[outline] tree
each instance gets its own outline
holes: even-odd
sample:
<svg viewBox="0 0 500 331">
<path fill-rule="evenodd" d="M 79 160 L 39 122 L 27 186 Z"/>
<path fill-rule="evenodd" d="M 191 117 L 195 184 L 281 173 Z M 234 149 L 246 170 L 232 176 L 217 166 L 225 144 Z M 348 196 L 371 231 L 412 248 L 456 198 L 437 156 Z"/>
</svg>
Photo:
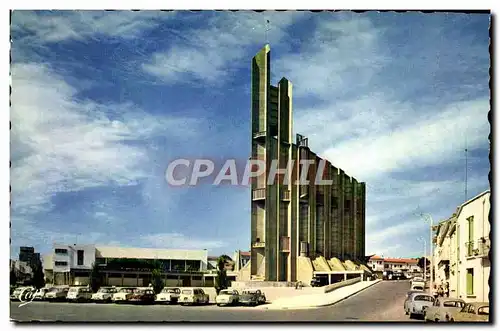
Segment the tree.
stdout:
<svg viewBox="0 0 500 331">
<path fill-rule="evenodd" d="M 42 263 L 38 260 L 33 266 L 33 277 L 32 281 L 33 285 L 35 288 L 39 289 L 45 286 L 45 278 L 44 276 Z"/>
<path fill-rule="evenodd" d="M 97 292 L 100 287 L 102 284 L 102 274 L 98 264 L 94 262 L 92 265 L 92 270 L 91 268 L 89 283 L 91 288 L 93 292 Z"/>
<path fill-rule="evenodd" d="M 10 273 L 10 285 L 16 285 L 17 283 L 17 275 L 14 269 L 15 268 L 11 268 Z"/>
<path fill-rule="evenodd" d="M 420 257 L 417 264 L 421 269 L 424 269 L 424 262 L 425 260 L 425 264 L 428 268 L 430 265 L 430 263 L 428 259 L 424 257 Z"/>
<path fill-rule="evenodd" d="M 156 294 L 160 293 L 164 286 L 164 282 L 163 282 L 161 270 L 159 268 L 155 268 L 157 269 L 152 270 L 152 281 L 153 289 L 155 293 Z"/>
<path fill-rule="evenodd" d="M 229 256 L 225 255 L 221 255 L 217 260 L 217 268 L 218 266 L 217 274 L 215 280 L 215 287 L 217 296 L 219 294 L 221 290 L 229 288 L 228 287 L 228 281 L 226 269 L 226 265 L 228 262 L 232 262 L 232 260 Z"/>
</svg>

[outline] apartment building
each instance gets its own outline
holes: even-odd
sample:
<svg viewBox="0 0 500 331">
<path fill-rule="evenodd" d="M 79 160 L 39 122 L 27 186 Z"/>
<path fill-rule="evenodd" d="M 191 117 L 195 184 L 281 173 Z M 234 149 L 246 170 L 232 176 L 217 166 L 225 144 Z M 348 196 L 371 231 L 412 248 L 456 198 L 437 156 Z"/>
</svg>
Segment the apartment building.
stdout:
<svg viewBox="0 0 500 331">
<path fill-rule="evenodd" d="M 127 286 L 148 286 L 151 280 L 152 263 L 159 263 L 166 286 L 213 286 L 214 275 L 207 274 L 208 264 L 208 255 L 206 250 L 187 250 L 114 247 L 94 245 L 82 245 L 54 244 L 52 253 L 44 258 L 44 271 L 55 285 L 85 285 L 89 283 L 90 272 L 94 263 L 98 265 L 103 277 L 104 285 Z M 235 280 L 235 275 L 229 275 L 229 280 Z"/>
<path fill-rule="evenodd" d="M 418 259 L 412 258 L 392 258 L 388 257 L 386 258 L 375 255 L 370 257 L 367 264 L 373 271 L 377 272 L 390 270 L 393 271 L 400 271 L 406 273 L 418 273 L 422 272 L 422 268 L 418 265 Z"/>
<path fill-rule="evenodd" d="M 439 223 L 436 228 L 434 266 L 436 273 L 436 281 L 438 285 L 444 285 L 448 282 L 450 290 L 450 296 L 461 298 L 468 301 L 489 301 L 489 278 L 491 266 L 489 255 L 491 245 L 489 216 L 490 208 L 490 191 L 487 190 L 459 206 L 454 214 L 449 219 Z"/>
<path fill-rule="evenodd" d="M 265 161 L 266 172 L 251 182 L 251 243 L 250 272 L 251 278 L 255 280 L 278 281 L 297 281 L 298 257 L 314 258 L 318 257 L 363 260 L 365 256 L 365 184 L 349 176 L 342 170 L 323 160 L 308 148 L 308 139 L 298 133 L 294 143 L 292 131 L 292 83 L 283 77 L 276 86 L 271 85 L 270 56 L 270 46 L 266 45 L 252 60 L 251 96 L 252 100 L 251 117 L 251 159 Z M 280 170 L 290 168 L 290 179 L 287 183 L 282 176 L 272 184 L 269 180 L 272 161 L 276 159 Z M 317 185 L 318 174 L 325 180 L 331 180 L 331 184 Z M 302 182 L 296 183 L 304 171 L 308 183 Z M 307 172 L 304 168 L 306 160 L 311 162 Z M 322 170 L 320 164 L 326 165 Z"/>
</svg>

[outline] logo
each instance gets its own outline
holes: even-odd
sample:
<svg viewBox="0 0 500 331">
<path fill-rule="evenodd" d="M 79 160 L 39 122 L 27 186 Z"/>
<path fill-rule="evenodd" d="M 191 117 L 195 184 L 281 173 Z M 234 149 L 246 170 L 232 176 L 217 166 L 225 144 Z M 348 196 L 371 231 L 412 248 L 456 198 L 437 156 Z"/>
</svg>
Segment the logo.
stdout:
<svg viewBox="0 0 500 331">
<path fill-rule="evenodd" d="M 17 307 L 21 307 L 30 304 L 34 299 L 35 291 L 26 290 L 22 292 L 19 297 L 21 304 Z"/>
</svg>

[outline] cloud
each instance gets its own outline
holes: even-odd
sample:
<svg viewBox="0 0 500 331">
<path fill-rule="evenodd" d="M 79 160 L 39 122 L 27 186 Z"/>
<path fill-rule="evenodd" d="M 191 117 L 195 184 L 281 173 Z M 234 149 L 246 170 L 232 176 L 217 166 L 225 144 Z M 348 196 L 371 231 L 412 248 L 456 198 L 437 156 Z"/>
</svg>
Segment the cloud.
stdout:
<svg viewBox="0 0 500 331">
<path fill-rule="evenodd" d="M 148 177 L 148 156 L 147 141 L 154 137 L 195 137 L 199 129 L 197 119 L 150 115 L 130 103 L 118 104 L 99 104 L 92 101 L 78 99 L 78 91 L 65 82 L 64 78 L 55 74 L 47 64 L 21 63 L 12 65 L 11 152 L 12 167 L 11 172 L 12 198 L 13 213 L 32 214 L 51 209 L 51 197 L 57 193 L 83 190 L 87 188 L 111 185 L 125 186 L 137 184 L 139 180 Z"/>
<path fill-rule="evenodd" d="M 149 235 L 141 236 L 140 240 L 147 245 L 151 245 L 155 248 L 166 248 L 189 249 L 213 249 L 218 248 L 225 247 L 224 242 L 220 241 L 216 241 L 189 237 L 183 234 L 177 233 L 158 233 Z"/>
<path fill-rule="evenodd" d="M 131 39 L 139 37 L 143 31 L 153 28 L 158 25 L 160 19 L 175 17 L 175 12 L 145 11 L 42 11 L 25 11 L 15 10 L 12 15 L 11 31 L 28 34 L 29 42 L 44 43 L 52 43 L 70 40 L 83 40 L 91 38 L 98 38 L 102 36 L 127 39 Z"/>
<path fill-rule="evenodd" d="M 203 27 L 182 32 L 182 37 L 179 43 L 173 45 L 167 50 L 159 52 L 153 54 L 151 60 L 141 66 L 144 71 L 159 78 L 167 83 L 177 83 L 183 81 L 193 80 L 219 86 L 223 84 L 240 66 L 240 61 L 247 53 L 252 45 L 257 44 L 262 47 L 265 42 L 266 30 L 266 20 L 270 20 L 267 36 L 271 43 L 278 41 L 287 33 L 283 30 L 302 14 L 293 12 L 281 13 L 267 11 L 263 13 L 250 13 L 246 12 L 230 13 L 213 13 L 208 23 L 208 27 Z M 180 30 L 177 35 L 181 34 Z"/>
</svg>

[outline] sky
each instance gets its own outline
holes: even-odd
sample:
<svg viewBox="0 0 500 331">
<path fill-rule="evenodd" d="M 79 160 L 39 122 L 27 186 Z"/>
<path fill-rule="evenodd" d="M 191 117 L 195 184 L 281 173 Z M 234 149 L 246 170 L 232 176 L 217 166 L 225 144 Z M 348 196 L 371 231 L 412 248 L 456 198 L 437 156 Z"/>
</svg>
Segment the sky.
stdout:
<svg viewBox="0 0 500 331">
<path fill-rule="evenodd" d="M 467 177 L 468 199 L 488 189 L 489 156 L 489 14 L 414 13 L 204 12 L 109 11 L 87 12 L 14 11 L 11 24 L 11 255 L 17 257 L 19 246 L 28 245 L 43 253 L 49 253 L 53 242 L 164 248 L 207 249 L 211 256 L 250 248 L 250 192 L 249 187 L 205 184 L 177 187 L 167 184 L 164 173 L 171 160 L 205 158 L 221 163 L 226 159 L 246 160 L 250 155 L 250 69 L 252 57 L 268 42 L 271 47 L 271 78 L 274 85 L 284 76 L 293 83 L 293 131 L 308 136 L 311 149 L 366 185 L 366 253 L 397 257 L 422 256 L 424 251 L 419 236 L 429 238 L 429 226 L 418 213 L 430 213 L 436 222 L 450 216 L 465 199 L 465 148 L 468 148 Z"/>
</svg>

